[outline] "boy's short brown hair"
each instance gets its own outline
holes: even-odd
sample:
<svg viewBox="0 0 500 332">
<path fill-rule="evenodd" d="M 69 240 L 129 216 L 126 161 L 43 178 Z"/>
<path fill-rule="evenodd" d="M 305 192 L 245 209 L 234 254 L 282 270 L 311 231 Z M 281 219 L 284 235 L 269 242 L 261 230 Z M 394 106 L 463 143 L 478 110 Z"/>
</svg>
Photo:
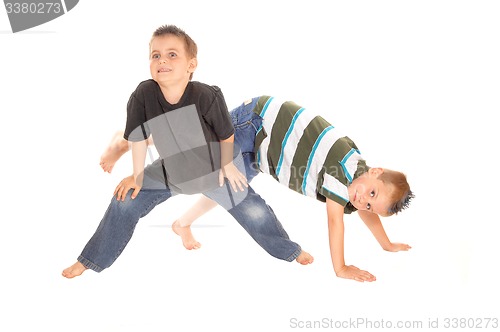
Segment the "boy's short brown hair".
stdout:
<svg viewBox="0 0 500 332">
<path fill-rule="evenodd" d="M 411 190 L 406 178 L 406 175 L 400 172 L 387 169 L 384 169 L 384 172 L 377 177 L 381 181 L 390 188 L 389 198 L 393 203 L 389 207 L 386 216 L 390 216 L 398 213 L 405 209 L 409 206 L 410 201 L 414 198 L 414 194 Z"/>
<path fill-rule="evenodd" d="M 154 38 L 166 35 L 173 35 L 178 37 L 184 40 L 186 52 L 188 56 L 192 59 L 197 57 L 197 45 L 191 37 L 183 30 L 174 25 L 162 25 L 154 31 L 150 41 L 149 46 L 151 49 L 151 43 Z M 191 73 L 190 79 L 192 79 L 193 73 Z"/>
</svg>

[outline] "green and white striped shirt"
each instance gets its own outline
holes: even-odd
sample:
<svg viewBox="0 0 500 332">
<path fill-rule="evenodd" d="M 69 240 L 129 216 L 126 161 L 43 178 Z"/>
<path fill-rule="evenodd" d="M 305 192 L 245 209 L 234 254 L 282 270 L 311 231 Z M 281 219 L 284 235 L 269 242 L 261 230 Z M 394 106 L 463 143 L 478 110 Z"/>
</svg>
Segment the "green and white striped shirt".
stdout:
<svg viewBox="0 0 500 332">
<path fill-rule="evenodd" d="M 322 117 L 290 101 L 284 101 L 268 96 L 261 96 L 253 111 L 263 118 L 262 125 L 256 134 L 255 149 L 257 153 L 256 159 L 261 171 L 271 175 L 282 184 L 304 195 L 315 198 L 324 202 L 327 198 L 331 199 L 345 207 L 345 212 L 350 213 L 356 210 L 349 202 L 347 188 L 353 180 L 368 170 L 366 163 L 362 158 L 360 152 L 353 141 L 342 134 Z"/>
</svg>

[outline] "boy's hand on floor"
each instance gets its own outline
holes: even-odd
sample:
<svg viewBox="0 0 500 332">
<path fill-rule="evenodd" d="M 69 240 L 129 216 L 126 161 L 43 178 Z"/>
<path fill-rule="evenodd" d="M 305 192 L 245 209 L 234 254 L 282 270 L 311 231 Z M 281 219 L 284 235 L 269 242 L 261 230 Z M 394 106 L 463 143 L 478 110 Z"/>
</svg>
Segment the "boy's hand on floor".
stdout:
<svg viewBox="0 0 500 332">
<path fill-rule="evenodd" d="M 368 272 L 360 269 L 352 265 L 347 265 L 343 267 L 337 272 L 336 271 L 336 275 L 341 278 L 350 279 L 360 282 L 365 282 L 365 281 L 369 282 L 374 281 L 376 280 L 375 276 L 374 276 Z"/>
<path fill-rule="evenodd" d="M 408 244 L 400 243 L 391 243 L 389 247 L 384 249 L 387 251 L 392 252 L 404 251 L 407 251 L 412 248 Z"/>
</svg>

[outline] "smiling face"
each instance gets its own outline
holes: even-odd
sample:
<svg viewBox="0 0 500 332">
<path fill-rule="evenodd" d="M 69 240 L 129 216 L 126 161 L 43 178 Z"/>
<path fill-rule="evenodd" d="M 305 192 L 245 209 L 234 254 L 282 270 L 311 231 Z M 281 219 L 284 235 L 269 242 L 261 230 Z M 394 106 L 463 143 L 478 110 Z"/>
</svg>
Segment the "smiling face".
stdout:
<svg viewBox="0 0 500 332">
<path fill-rule="evenodd" d="M 188 82 L 197 65 L 197 59 L 187 55 L 185 44 L 183 39 L 174 35 L 168 34 L 167 35 L 159 36 L 152 39 L 150 50 L 150 72 L 152 77 L 159 85 L 164 86 Z"/>
<path fill-rule="evenodd" d="M 382 181 L 377 178 L 384 170 L 380 168 L 371 168 L 371 169 L 354 180 L 348 188 L 349 199 L 352 205 L 357 209 L 363 211 L 368 211 L 383 216 L 388 214 L 388 210 L 391 204 L 390 196 L 391 190 L 390 185 L 387 185 Z"/>
</svg>

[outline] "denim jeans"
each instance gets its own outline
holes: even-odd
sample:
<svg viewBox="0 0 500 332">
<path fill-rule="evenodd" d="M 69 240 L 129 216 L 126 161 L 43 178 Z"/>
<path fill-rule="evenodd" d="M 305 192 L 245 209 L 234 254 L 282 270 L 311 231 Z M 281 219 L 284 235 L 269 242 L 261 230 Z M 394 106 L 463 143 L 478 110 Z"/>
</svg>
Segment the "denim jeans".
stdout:
<svg viewBox="0 0 500 332">
<path fill-rule="evenodd" d="M 78 259 L 86 268 L 99 272 L 106 268 L 110 267 L 123 251 L 131 238 L 138 221 L 145 216 L 157 205 L 165 201 L 176 194 L 165 183 L 150 175 L 157 172 L 150 171 L 161 166 L 161 160 L 157 160 L 152 164 L 147 166 L 144 174 L 143 187 L 134 200 L 130 198 L 132 190 L 129 191 L 124 201 L 120 201 L 113 197 L 97 229 L 84 248 Z M 219 187 L 203 194 L 216 202 L 229 212 L 259 245 L 271 255 L 281 260 L 292 261 L 300 254 L 301 250 L 299 245 L 291 241 L 272 210 L 266 203 L 250 186 L 243 191 L 234 192 L 226 180 L 225 186 Z M 253 146 L 256 129 L 260 126 L 261 118 L 252 112 L 256 99 L 249 104 L 243 104 L 231 112 L 235 128 L 235 150 L 239 150 L 238 156 L 233 163 L 242 171 L 246 173 L 249 180 L 257 174 Z"/>
<path fill-rule="evenodd" d="M 254 147 L 256 131 L 262 126 L 262 118 L 253 111 L 257 103 L 259 98 L 257 97 L 248 102 L 246 102 L 231 111 L 230 115 L 231 115 L 233 125 L 235 129 L 234 139 L 235 149 L 239 149 L 242 155 L 244 162 L 247 181 L 250 182 L 259 172 L 255 157 L 255 149 Z"/>
</svg>

